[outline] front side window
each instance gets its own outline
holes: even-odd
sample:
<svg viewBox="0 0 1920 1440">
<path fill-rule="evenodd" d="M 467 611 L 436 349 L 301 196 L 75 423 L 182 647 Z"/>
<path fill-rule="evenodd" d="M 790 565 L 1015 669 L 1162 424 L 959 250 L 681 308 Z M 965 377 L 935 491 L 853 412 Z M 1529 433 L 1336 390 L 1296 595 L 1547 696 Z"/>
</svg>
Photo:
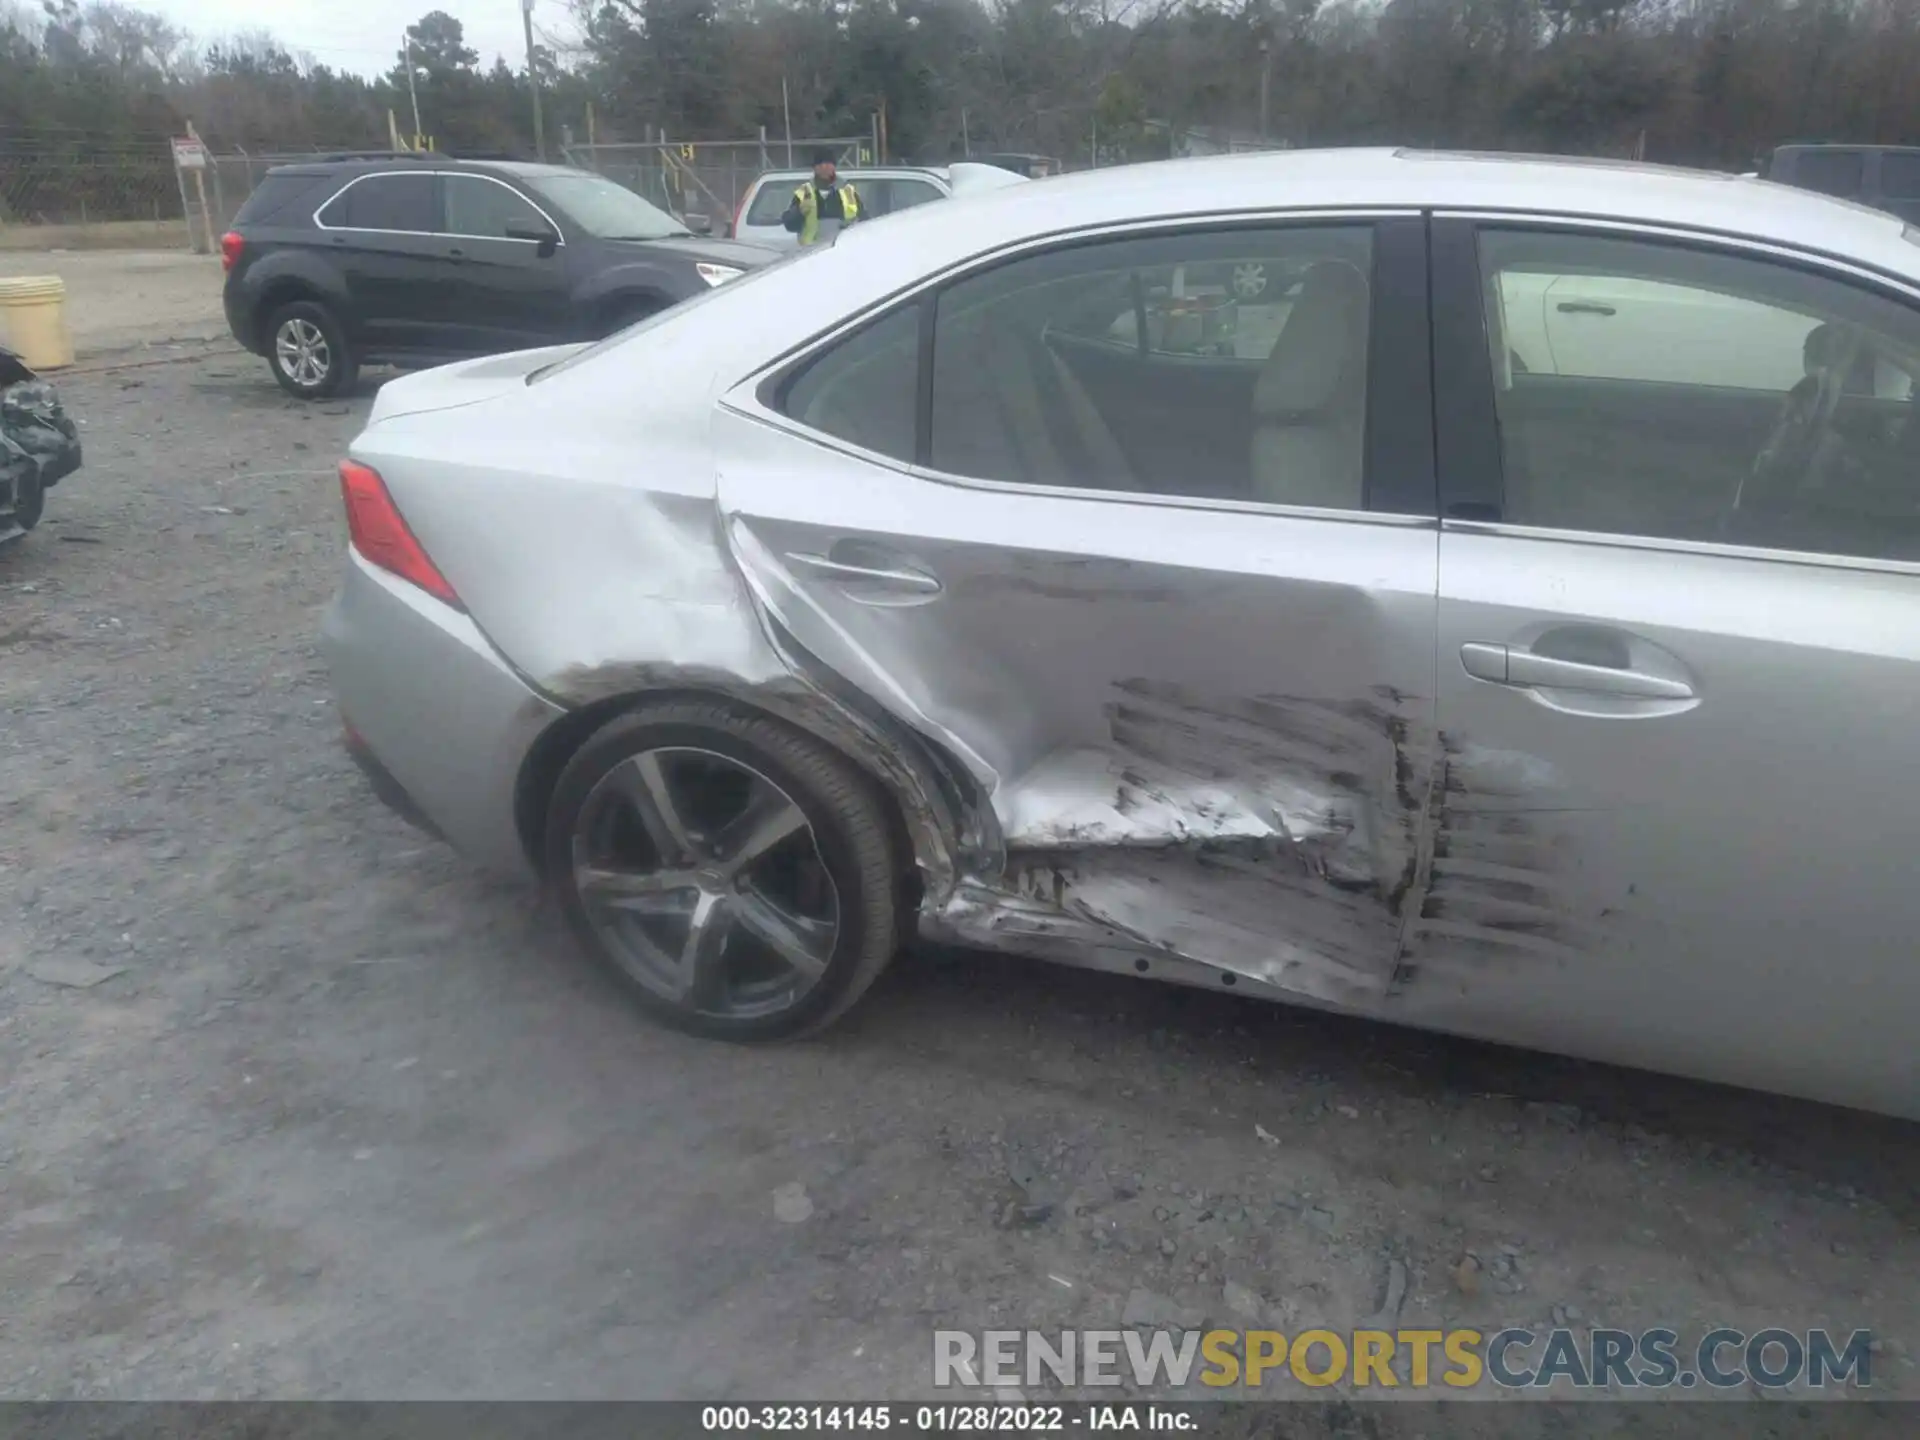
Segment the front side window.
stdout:
<svg viewBox="0 0 1920 1440">
<path fill-rule="evenodd" d="M 540 198 L 552 202 L 586 233 L 600 239 L 641 241 L 686 236 L 691 233 L 676 219 L 625 187 L 598 175 L 582 172 L 542 174 L 527 183 Z"/>
<path fill-rule="evenodd" d="M 330 228 L 428 234 L 434 231 L 434 178 L 426 174 L 376 174 L 364 178 L 349 186 L 322 210 L 319 221 Z"/>
<path fill-rule="evenodd" d="M 547 221 L 533 205 L 511 188 L 495 181 L 474 176 L 449 175 L 444 178 L 445 230 L 449 235 L 479 238 L 507 238 L 509 228 L 550 228 Z"/>
<path fill-rule="evenodd" d="M 1508 522 L 1545 527 L 1879 558 L 1920 560 L 1920 435 L 1914 380 L 1920 373 L 1920 311 L 1840 279 L 1769 260 L 1657 242 L 1536 231 L 1488 229 L 1480 237 Z"/>
<path fill-rule="evenodd" d="M 1192 232 L 1074 245 L 1011 262 L 955 283 L 938 297 L 932 380 L 931 465 L 949 473 L 1005 482 L 1344 509 L 1362 508 L 1372 230 L 1366 226 L 1297 225 Z"/>
</svg>

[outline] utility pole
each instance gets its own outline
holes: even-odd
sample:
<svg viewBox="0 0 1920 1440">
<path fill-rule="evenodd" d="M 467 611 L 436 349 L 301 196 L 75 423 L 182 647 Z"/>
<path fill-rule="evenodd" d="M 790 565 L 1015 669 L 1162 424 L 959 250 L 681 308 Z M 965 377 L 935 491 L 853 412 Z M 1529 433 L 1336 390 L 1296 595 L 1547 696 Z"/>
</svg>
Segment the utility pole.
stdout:
<svg viewBox="0 0 1920 1440">
<path fill-rule="evenodd" d="M 413 43 L 410 29 L 403 31 L 403 52 L 406 65 L 413 123 L 413 139 L 409 149 L 416 148 L 423 131 L 418 100 L 415 73 L 416 69 L 412 53 Z"/>
<path fill-rule="evenodd" d="M 787 79 L 783 71 L 782 80 L 783 119 L 785 134 L 787 167 L 792 169 L 794 162 L 790 104 Z"/>
<path fill-rule="evenodd" d="M 546 161 L 541 90 L 537 71 L 532 16 L 535 0 L 522 0 L 523 24 L 527 54 L 527 64 L 532 103 L 536 151 L 539 160 Z"/>
<path fill-rule="evenodd" d="M 1263 34 L 1258 45 L 1261 65 L 1259 115 L 1259 131 L 1261 142 L 1265 145 L 1269 136 L 1269 117 L 1271 66 L 1271 40 Z"/>
</svg>

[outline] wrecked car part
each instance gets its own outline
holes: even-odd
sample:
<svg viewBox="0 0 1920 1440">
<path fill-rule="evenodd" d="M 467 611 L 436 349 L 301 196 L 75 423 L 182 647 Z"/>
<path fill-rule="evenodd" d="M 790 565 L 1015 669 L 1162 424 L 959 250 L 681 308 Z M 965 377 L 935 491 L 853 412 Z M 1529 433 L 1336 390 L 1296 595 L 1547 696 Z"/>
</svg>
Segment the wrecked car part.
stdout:
<svg viewBox="0 0 1920 1440">
<path fill-rule="evenodd" d="M 17 535 L 37 524 L 45 491 L 80 466 L 81 446 L 77 424 L 67 415 L 52 384 L 42 379 L 13 352 L 0 349 L 0 535 Z"/>
</svg>

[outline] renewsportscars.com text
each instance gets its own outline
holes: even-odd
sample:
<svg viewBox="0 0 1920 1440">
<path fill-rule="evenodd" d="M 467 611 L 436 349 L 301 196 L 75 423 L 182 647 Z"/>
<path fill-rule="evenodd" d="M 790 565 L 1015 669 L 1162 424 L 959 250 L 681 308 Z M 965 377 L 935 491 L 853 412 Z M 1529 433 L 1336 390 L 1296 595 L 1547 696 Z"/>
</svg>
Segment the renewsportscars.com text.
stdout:
<svg viewBox="0 0 1920 1440">
<path fill-rule="evenodd" d="M 1099 1386 L 1184 1387 L 1194 1380 L 1207 1387 L 1334 1386 L 1463 1390 L 1489 1384 L 1502 1389 L 1729 1389 L 1753 1383 L 1763 1389 L 1872 1385 L 1872 1331 L 1856 1329 L 1838 1340 L 1826 1329 L 1709 1330 L 1689 1346 L 1674 1329 L 1656 1328 L 1643 1331 L 1510 1328 L 1493 1331 L 1406 1329 L 1305 1330 L 1292 1336 L 1273 1330 L 1152 1331 L 936 1331 L 932 1380 L 937 1387 Z"/>
</svg>

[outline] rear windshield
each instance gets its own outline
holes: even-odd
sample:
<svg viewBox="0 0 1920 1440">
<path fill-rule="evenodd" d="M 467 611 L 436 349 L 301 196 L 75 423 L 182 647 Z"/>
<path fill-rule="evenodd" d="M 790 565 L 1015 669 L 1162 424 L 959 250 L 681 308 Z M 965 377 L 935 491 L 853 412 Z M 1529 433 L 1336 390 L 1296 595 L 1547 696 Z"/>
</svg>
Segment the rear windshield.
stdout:
<svg viewBox="0 0 1920 1440">
<path fill-rule="evenodd" d="M 328 178 L 324 173 L 269 173 L 261 178 L 237 213 L 233 222 L 236 227 L 251 222 L 263 222 L 277 217 L 301 197 L 317 189 Z"/>
</svg>

